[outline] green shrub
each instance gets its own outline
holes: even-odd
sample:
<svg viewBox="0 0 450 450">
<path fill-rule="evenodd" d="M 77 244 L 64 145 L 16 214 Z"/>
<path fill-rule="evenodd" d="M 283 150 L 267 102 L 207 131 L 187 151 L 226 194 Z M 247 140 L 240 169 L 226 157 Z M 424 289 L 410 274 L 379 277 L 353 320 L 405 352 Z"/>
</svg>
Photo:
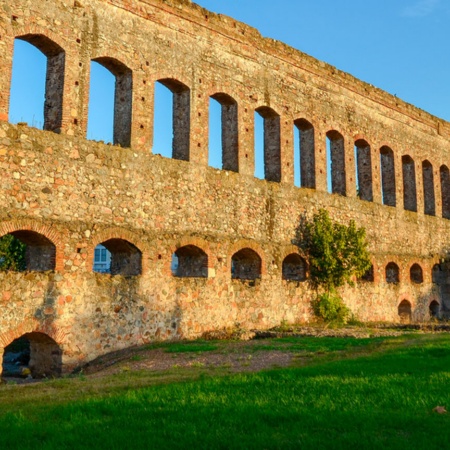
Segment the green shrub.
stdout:
<svg viewBox="0 0 450 450">
<path fill-rule="evenodd" d="M 347 321 L 350 314 L 350 310 L 344 303 L 340 296 L 333 292 L 326 292 L 317 296 L 311 303 L 313 311 L 316 317 L 328 323 L 341 324 L 345 324 Z"/>
</svg>

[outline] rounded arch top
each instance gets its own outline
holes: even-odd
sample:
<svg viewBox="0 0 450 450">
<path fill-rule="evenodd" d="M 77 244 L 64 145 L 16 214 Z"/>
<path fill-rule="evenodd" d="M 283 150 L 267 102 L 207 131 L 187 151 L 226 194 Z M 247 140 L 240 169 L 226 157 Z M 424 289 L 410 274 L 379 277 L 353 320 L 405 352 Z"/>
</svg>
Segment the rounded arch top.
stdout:
<svg viewBox="0 0 450 450">
<path fill-rule="evenodd" d="M 98 57 L 92 58 L 92 61 L 96 62 L 101 65 L 107 69 L 115 76 L 130 74 L 133 71 L 129 67 L 119 60 L 113 57 L 105 56 L 101 56 L 103 57 Z"/>
</svg>

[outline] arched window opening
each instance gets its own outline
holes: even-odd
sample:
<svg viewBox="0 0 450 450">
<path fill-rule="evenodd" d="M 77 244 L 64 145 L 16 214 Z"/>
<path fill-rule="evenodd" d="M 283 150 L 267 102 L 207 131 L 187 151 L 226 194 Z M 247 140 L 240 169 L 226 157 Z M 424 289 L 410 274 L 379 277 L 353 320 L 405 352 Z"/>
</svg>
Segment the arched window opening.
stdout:
<svg viewBox="0 0 450 450">
<path fill-rule="evenodd" d="M 440 304 L 436 301 L 434 300 L 430 303 L 429 308 L 429 314 L 431 318 L 439 318 L 440 310 Z"/>
<path fill-rule="evenodd" d="M 249 248 L 245 248 L 233 254 L 231 261 L 231 274 L 233 279 L 250 280 L 255 280 L 261 278 L 261 268 L 262 264 L 260 256 L 256 252 Z"/>
<path fill-rule="evenodd" d="M 90 93 L 88 127 L 88 139 L 100 139 L 110 143 L 112 134 L 112 143 L 124 147 L 130 147 L 131 141 L 132 101 L 133 89 L 132 72 L 129 68 L 119 61 L 113 58 L 105 57 L 100 57 L 91 61 L 91 72 Z M 112 133 L 111 132 L 111 118 L 109 121 L 109 125 L 102 125 L 104 123 L 103 116 L 110 117 L 113 111 L 112 126 Z M 108 94 L 109 102 L 105 104 L 104 97 L 105 89 Z M 111 73 L 111 75 L 104 77 L 108 74 L 99 65 Z M 98 128 L 101 124 L 103 128 Z M 113 102 L 113 108 L 110 107 Z M 114 85 L 113 89 L 110 88 Z"/>
<path fill-rule="evenodd" d="M 415 167 L 413 159 L 410 156 L 406 155 L 402 157 L 403 190 L 404 208 L 406 210 L 417 212 L 417 199 L 416 182 Z"/>
<path fill-rule="evenodd" d="M 434 216 L 436 213 L 435 202 L 434 179 L 433 171 L 433 167 L 429 161 L 425 160 L 422 164 L 423 187 L 424 201 L 424 212 L 426 215 L 430 215 Z"/>
<path fill-rule="evenodd" d="M 100 273 L 108 273 L 112 275 L 133 276 L 137 276 L 141 274 L 142 270 L 142 254 L 140 250 L 128 241 L 116 238 L 112 238 L 99 244 L 95 249 L 94 256 L 93 271 Z M 108 265 L 108 259 L 109 261 L 109 268 Z M 106 259 L 106 261 L 101 260 Z"/>
<path fill-rule="evenodd" d="M 58 344 L 46 334 L 35 332 L 25 334 L 4 348 L 2 369 L 3 367 L 3 377 L 18 377 L 47 378 L 56 377 L 61 374 L 62 366 L 62 352 Z"/>
<path fill-rule="evenodd" d="M 423 283 L 423 272 L 421 266 L 418 264 L 413 264 L 410 269 L 410 278 L 413 283 L 419 284 Z"/>
<path fill-rule="evenodd" d="M 400 321 L 400 323 L 407 324 L 411 322 L 412 316 L 412 311 L 411 304 L 410 302 L 406 300 L 402 300 L 398 307 L 398 313 Z"/>
<path fill-rule="evenodd" d="M 189 161 L 190 155 L 190 94 L 190 89 L 182 83 L 173 79 L 162 79 L 155 83 L 154 118 L 154 136 L 153 153 L 175 159 Z"/>
<path fill-rule="evenodd" d="M 372 264 L 369 269 L 366 271 L 364 275 L 363 274 L 359 280 L 359 281 L 372 282 L 374 282 L 374 268 Z"/>
<path fill-rule="evenodd" d="M 393 152 L 388 146 L 383 146 L 380 150 L 380 163 L 381 177 L 382 199 L 382 204 L 389 206 L 396 206 L 396 193 L 395 170 L 394 157 Z"/>
<path fill-rule="evenodd" d="M 209 165 L 215 168 L 237 172 L 239 168 L 238 163 L 238 107 L 236 101 L 231 97 L 223 93 L 217 93 L 210 97 L 209 110 Z"/>
<path fill-rule="evenodd" d="M 188 245 L 180 248 L 173 254 L 171 267 L 172 273 L 175 277 L 188 278 L 186 277 L 199 278 L 208 278 L 208 255 L 201 249 L 193 245 Z"/>
<path fill-rule="evenodd" d="M 259 126 L 258 128 L 256 125 L 258 115 L 263 119 L 263 150 L 264 172 L 264 178 L 268 181 L 281 182 L 281 146 L 280 123 L 280 116 L 272 109 L 268 107 L 261 107 L 256 109 L 255 114 L 255 177 L 261 177 L 257 156 L 260 136 L 257 136 Z"/>
<path fill-rule="evenodd" d="M 448 271 L 446 271 L 444 266 L 439 264 L 435 264 L 432 269 L 432 281 L 433 283 L 441 286 L 441 285 L 445 285 L 447 282 L 448 275 Z"/>
<path fill-rule="evenodd" d="M 14 53 L 9 114 L 9 119 L 12 123 L 25 122 L 34 127 L 55 132 L 60 132 L 62 123 L 62 114 L 65 64 L 65 52 L 61 47 L 43 35 L 36 35 L 28 34 L 16 38 L 14 45 Z M 26 110 L 23 109 L 26 104 Z"/>
<path fill-rule="evenodd" d="M 440 177 L 441 189 L 442 211 L 442 217 L 450 220 L 450 181 L 449 168 L 443 164 L 440 168 Z"/>
<path fill-rule="evenodd" d="M 294 175 L 295 185 L 307 188 L 316 188 L 315 177 L 315 135 L 313 125 L 304 119 L 299 119 L 294 122 L 295 144 L 295 158 Z"/>
<path fill-rule="evenodd" d="M 299 255 L 294 253 L 289 255 L 283 260 L 282 269 L 282 276 L 283 280 L 294 281 L 302 282 L 306 280 L 307 266 L 306 261 Z"/>
<path fill-rule="evenodd" d="M 355 142 L 355 151 L 357 194 L 360 200 L 373 201 L 372 176 L 371 153 L 370 145 L 364 140 L 360 139 Z"/>
<path fill-rule="evenodd" d="M 345 196 L 346 194 L 345 153 L 344 138 L 339 132 L 333 130 L 326 133 L 327 140 L 326 144 L 327 150 L 327 176 L 328 192 Z"/>
<path fill-rule="evenodd" d="M 40 272 L 47 271 L 51 271 L 55 269 L 56 255 L 56 246 L 48 239 L 39 233 L 27 230 L 19 230 L 3 236 L 0 240 L 0 270 L 23 271 L 36 271 Z"/>
<path fill-rule="evenodd" d="M 399 283 L 400 280 L 399 275 L 399 267 L 393 262 L 389 262 L 391 263 L 388 263 L 385 270 L 386 282 L 389 283 L 395 284 Z"/>
</svg>

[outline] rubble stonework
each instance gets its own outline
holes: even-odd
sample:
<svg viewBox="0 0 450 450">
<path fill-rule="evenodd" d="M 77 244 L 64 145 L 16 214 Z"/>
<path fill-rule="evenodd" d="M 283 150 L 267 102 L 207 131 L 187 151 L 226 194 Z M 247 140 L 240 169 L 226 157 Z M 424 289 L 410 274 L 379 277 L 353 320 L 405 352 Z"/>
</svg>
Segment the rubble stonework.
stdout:
<svg viewBox="0 0 450 450">
<path fill-rule="evenodd" d="M 444 263 L 450 229 L 448 159 L 450 147 L 450 124 L 328 65 L 276 41 L 262 38 L 257 31 L 231 18 L 211 13 L 186 0 L 45 0 L 8 0 L 0 5 L 0 216 L 0 236 L 11 232 L 30 246 L 29 258 L 39 261 L 24 272 L 0 272 L 0 352 L 17 337 L 30 335 L 33 365 L 48 348 L 45 368 L 60 360 L 62 372 L 111 350 L 155 340 L 196 337 L 211 330 L 228 328 L 265 329 L 284 322 L 307 322 L 310 318 L 309 304 L 313 293 L 307 284 L 294 241 L 301 213 L 326 208 L 334 219 L 345 224 L 351 219 L 366 228 L 373 262 L 373 279 L 361 280 L 343 290 L 345 301 L 360 320 L 393 321 L 429 318 L 431 304 L 441 315 L 450 310 L 448 279 Z M 14 39 L 26 40 L 44 52 L 48 60 L 44 130 L 7 123 Z M 116 76 L 114 144 L 110 145 L 86 140 L 90 60 L 99 61 Z M 154 82 L 160 81 L 174 92 L 173 159 L 152 154 Z M 208 167 L 208 108 L 210 96 L 222 103 L 224 171 Z M 254 111 L 265 117 L 266 180 L 254 178 Z M 95 246 L 103 243 L 113 251 L 114 275 L 95 273 L 92 269 Z M 294 186 L 294 125 L 301 131 L 303 188 Z M 334 194 L 327 193 L 326 137 L 331 140 Z M 175 251 L 181 261 L 178 276 L 172 276 L 171 263 Z M 392 281 L 385 268 L 392 262 L 399 278 Z"/>
</svg>

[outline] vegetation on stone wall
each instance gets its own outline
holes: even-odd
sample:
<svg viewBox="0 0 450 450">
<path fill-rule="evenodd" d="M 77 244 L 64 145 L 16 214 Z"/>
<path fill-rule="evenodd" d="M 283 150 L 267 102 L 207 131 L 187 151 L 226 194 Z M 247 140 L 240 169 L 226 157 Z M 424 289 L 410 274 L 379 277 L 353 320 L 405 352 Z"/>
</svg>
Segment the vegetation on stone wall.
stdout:
<svg viewBox="0 0 450 450">
<path fill-rule="evenodd" d="M 337 289 L 347 283 L 353 284 L 352 277 L 361 277 L 370 268 L 371 264 L 367 247 L 365 228 L 358 228 L 352 219 L 348 226 L 332 221 L 326 210 L 321 209 L 310 219 L 303 217 L 298 232 L 299 244 L 308 260 L 310 281 L 317 291 L 317 295 L 312 304 L 313 311 L 316 316 L 328 322 L 345 322 L 350 312 L 337 292 Z"/>
<path fill-rule="evenodd" d="M 26 246 L 18 239 L 11 234 L 7 234 L 0 238 L 0 270 L 6 271 L 7 270 L 20 271 L 25 270 L 26 266 L 25 255 L 25 250 Z"/>
</svg>

